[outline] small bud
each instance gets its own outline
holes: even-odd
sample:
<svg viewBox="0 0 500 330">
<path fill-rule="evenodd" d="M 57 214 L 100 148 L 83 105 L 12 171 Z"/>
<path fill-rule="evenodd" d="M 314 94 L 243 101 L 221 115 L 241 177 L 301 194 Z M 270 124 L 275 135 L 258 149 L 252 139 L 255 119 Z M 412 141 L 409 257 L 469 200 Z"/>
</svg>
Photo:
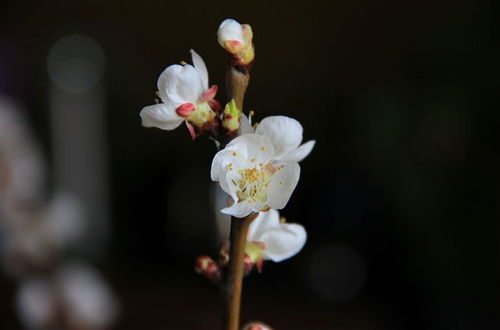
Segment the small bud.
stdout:
<svg viewBox="0 0 500 330">
<path fill-rule="evenodd" d="M 252 264 L 252 268 L 254 263 L 255 264 L 259 273 L 261 273 L 262 272 L 263 262 L 264 261 L 263 252 L 265 249 L 265 244 L 262 242 L 251 241 L 253 242 L 247 242 L 245 249 L 245 257 L 248 257 L 248 262 Z M 250 270 L 251 272 L 251 267 Z"/>
<path fill-rule="evenodd" d="M 229 135 L 233 135 L 237 134 L 240 124 L 241 111 L 237 107 L 234 99 L 231 100 L 225 107 L 223 114 L 222 126 L 226 129 Z"/>
<path fill-rule="evenodd" d="M 220 282 L 222 275 L 221 271 L 217 263 L 209 256 L 204 255 L 196 258 L 195 264 L 195 269 L 196 273 L 201 274 L 208 278 L 210 280 L 214 282 Z"/>
<path fill-rule="evenodd" d="M 254 47 L 252 42 L 253 34 L 250 25 L 246 24 L 241 24 L 233 19 L 225 19 L 218 28 L 217 36 L 219 44 L 234 57 L 235 64 L 244 67 L 250 66 L 254 59 Z"/>
<path fill-rule="evenodd" d="M 222 242 L 220 249 L 219 256 L 219 262 L 221 266 L 224 266 L 228 264 L 230 258 L 229 253 L 230 242 L 226 240 L 227 241 Z"/>
<path fill-rule="evenodd" d="M 252 322 L 247 324 L 241 329 L 244 330 L 273 330 L 271 327 L 261 322 Z"/>
</svg>

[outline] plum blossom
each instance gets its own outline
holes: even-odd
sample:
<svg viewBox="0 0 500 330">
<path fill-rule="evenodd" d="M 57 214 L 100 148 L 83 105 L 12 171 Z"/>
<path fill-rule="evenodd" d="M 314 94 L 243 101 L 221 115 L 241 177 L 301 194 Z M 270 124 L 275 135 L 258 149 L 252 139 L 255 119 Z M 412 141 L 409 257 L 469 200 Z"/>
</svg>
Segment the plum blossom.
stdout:
<svg viewBox="0 0 500 330">
<path fill-rule="evenodd" d="M 218 182 L 223 190 L 230 195 L 234 202 L 231 206 L 224 208 L 220 212 L 237 217 L 244 217 L 253 212 L 265 211 L 271 208 L 276 209 L 282 209 L 287 203 L 298 182 L 300 174 L 300 167 L 297 162 L 272 162 L 274 153 L 273 146 L 267 137 L 254 134 L 244 134 L 234 139 L 222 150 L 215 155 L 211 168 L 211 177 L 213 181 Z"/>
<path fill-rule="evenodd" d="M 205 64 L 202 58 L 193 50 L 191 50 L 193 65 L 186 64 L 182 65 L 175 64 L 167 67 L 161 74 L 157 83 L 158 91 L 158 95 L 163 103 L 153 105 L 143 108 L 140 114 L 142 121 L 142 125 L 146 127 L 155 127 L 166 130 L 173 130 L 185 121 L 193 138 L 196 136 L 194 129 L 203 130 L 203 125 L 208 122 L 212 122 L 216 123 L 216 115 L 215 111 L 218 111 L 220 106 L 214 98 L 217 91 L 217 86 L 208 87 L 208 72 Z"/>
<path fill-rule="evenodd" d="M 240 119 L 240 134 L 250 133 L 254 133 L 261 136 L 266 136 L 273 145 L 274 154 L 273 159 L 274 162 L 285 161 L 299 162 L 309 155 L 315 144 L 315 140 L 311 140 L 301 145 L 303 137 L 303 126 L 296 120 L 286 116 L 270 116 L 265 118 L 258 124 L 252 127 L 251 116 L 242 115 Z"/>
<path fill-rule="evenodd" d="M 258 267 L 262 260 L 271 260 L 275 262 L 280 262 L 297 254 L 303 247 L 307 239 L 307 233 L 302 225 L 293 223 L 286 223 L 284 218 L 280 218 L 279 212 L 272 209 L 266 212 L 261 212 L 251 224 L 247 236 L 247 253 L 250 257 L 256 263 Z"/>
<path fill-rule="evenodd" d="M 246 24 L 241 24 L 233 19 L 225 19 L 220 25 L 217 32 L 217 38 L 220 45 L 228 52 L 234 56 L 237 65 L 243 66 L 247 66 L 254 60 L 254 50 L 252 41 L 253 35 L 250 25 Z"/>
</svg>

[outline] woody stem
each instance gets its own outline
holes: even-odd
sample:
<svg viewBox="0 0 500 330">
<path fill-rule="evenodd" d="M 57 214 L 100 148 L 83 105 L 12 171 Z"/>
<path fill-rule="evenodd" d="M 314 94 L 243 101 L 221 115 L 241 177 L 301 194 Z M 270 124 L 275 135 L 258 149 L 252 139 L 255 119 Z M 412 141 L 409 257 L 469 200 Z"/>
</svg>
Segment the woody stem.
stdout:
<svg viewBox="0 0 500 330">
<path fill-rule="evenodd" d="M 239 70 L 234 66 L 230 65 L 227 72 L 226 77 L 226 87 L 229 99 L 234 99 L 237 107 L 241 111 L 243 111 L 243 102 L 245 93 L 248 86 L 249 81 L 250 77 L 248 70 L 243 71 Z"/>
<path fill-rule="evenodd" d="M 224 330 L 238 330 L 239 326 L 241 299 L 244 267 L 243 262 L 244 255 L 247 238 L 248 229 L 252 221 L 257 217 L 258 213 L 252 213 L 244 218 L 231 217 L 230 244 L 230 256 L 227 275 L 225 281 L 225 309 Z"/>
</svg>

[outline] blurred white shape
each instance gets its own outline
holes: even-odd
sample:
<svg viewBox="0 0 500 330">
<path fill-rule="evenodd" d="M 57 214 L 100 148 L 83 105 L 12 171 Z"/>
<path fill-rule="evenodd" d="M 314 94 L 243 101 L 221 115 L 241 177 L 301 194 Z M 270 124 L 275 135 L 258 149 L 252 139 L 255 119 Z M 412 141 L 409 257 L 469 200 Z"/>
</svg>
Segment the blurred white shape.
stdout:
<svg viewBox="0 0 500 330">
<path fill-rule="evenodd" d="M 20 108 L 4 95 L 0 94 L 0 207 L 5 214 L 10 215 L 19 211 L 15 208 L 23 208 L 25 203 L 31 203 L 40 199 L 42 188 L 44 181 L 45 169 L 39 149 L 30 133 L 27 123 Z"/>
<path fill-rule="evenodd" d="M 322 298 L 340 303 L 348 302 L 354 299 L 358 296 L 362 289 L 367 277 L 367 272 L 365 260 L 358 252 L 351 247 L 343 244 L 331 244 L 323 247 L 317 251 L 310 260 L 309 273 L 309 278 L 313 291 Z"/>
<path fill-rule="evenodd" d="M 53 45 L 48 56 L 47 65 L 50 78 L 59 88 L 66 92 L 79 94 L 88 91 L 98 83 L 103 74 L 105 62 L 105 58 L 102 48 L 92 39 L 83 35 L 70 35 L 62 38 Z"/>
<path fill-rule="evenodd" d="M 16 306 L 17 312 L 22 324 L 29 329 L 37 329 L 46 328 L 54 318 L 56 310 L 56 300 L 53 289 L 49 281 L 39 278 L 33 278 L 25 281 L 21 283 L 16 294 Z"/>
<path fill-rule="evenodd" d="M 63 305 L 66 310 L 66 315 L 69 322 L 76 324 L 84 324 L 88 327 L 97 328 L 104 328 L 109 326 L 116 319 L 118 312 L 118 304 L 111 291 L 102 278 L 91 268 L 82 264 L 74 264 L 66 266 L 57 273 L 56 278 L 57 283 L 62 299 Z"/>
<path fill-rule="evenodd" d="M 224 241 L 229 239 L 231 219 L 231 216 L 220 212 L 221 209 L 227 207 L 228 195 L 220 188 L 219 184 L 213 183 L 212 187 L 212 192 L 213 200 L 212 204 L 214 208 L 215 218 L 216 219 L 217 237 L 220 242 Z"/>
<path fill-rule="evenodd" d="M 23 275 L 33 267 L 45 267 L 58 258 L 62 254 L 75 245 L 82 236 L 87 224 L 83 216 L 83 210 L 77 198 L 67 193 L 58 192 L 45 207 L 32 214 L 12 219 L 2 244 L 3 250 L 2 261 L 6 271 L 13 275 Z"/>
<path fill-rule="evenodd" d="M 74 196 L 70 194 L 62 192 L 58 192 L 50 203 L 46 212 L 45 217 L 44 229 L 46 234 L 57 248 L 61 250 L 75 243 L 81 236 L 86 226 L 83 208 L 78 199 Z"/>
</svg>

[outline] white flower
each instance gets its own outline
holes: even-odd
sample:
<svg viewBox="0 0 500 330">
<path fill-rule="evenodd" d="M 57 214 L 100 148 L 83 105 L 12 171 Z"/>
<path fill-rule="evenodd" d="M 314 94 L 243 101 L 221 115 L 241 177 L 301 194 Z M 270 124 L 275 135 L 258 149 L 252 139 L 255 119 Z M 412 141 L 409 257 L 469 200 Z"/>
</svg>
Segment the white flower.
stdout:
<svg viewBox="0 0 500 330">
<path fill-rule="evenodd" d="M 213 181 L 219 182 L 222 189 L 231 196 L 234 201 L 232 205 L 221 210 L 221 212 L 237 217 L 244 217 L 253 212 L 257 212 L 271 208 L 276 209 L 282 209 L 288 201 L 299 180 L 300 172 L 300 166 L 295 162 L 271 162 L 274 153 L 272 145 L 266 137 L 253 134 L 245 134 L 234 139 L 222 150 L 217 153 L 213 160 L 211 170 L 211 177 Z"/>
<path fill-rule="evenodd" d="M 307 234 L 303 226 L 298 224 L 281 222 L 278 211 L 272 209 L 266 212 L 260 212 L 256 219 L 250 225 L 247 237 L 247 241 L 259 249 L 260 245 L 260 253 L 265 260 L 271 260 L 275 262 L 279 262 L 289 258 L 297 254 L 303 247 L 307 239 Z"/>
<path fill-rule="evenodd" d="M 250 25 L 246 24 L 241 24 L 233 19 L 225 19 L 220 25 L 217 32 L 217 38 L 220 45 L 227 51 L 235 56 L 238 65 L 248 65 L 254 60 L 254 51 L 252 42 L 253 34 Z"/>
<path fill-rule="evenodd" d="M 76 263 L 67 265 L 56 273 L 56 284 L 61 295 L 60 298 L 65 307 L 66 316 L 72 324 L 86 325 L 86 328 L 97 329 L 103 329 L 109 327 L 117 317 L 119 310 L 118 302 L 108 286 L 99 274 L 90 267 L 83 264 Z"/>
<path fill-rule="evenodd" d="M 251 132 L 261 136 L 265 136 L 269 139 L 273 146 L 274 153 L 272 158 L 274 162 L 300 162 L 311 152 L 315 144 L 315 140 L 311 140 L 301 145 L 303 134 L 303 127 L 298 121 L 292 118 L 284 116 L 272 116 L 264 118 L 258 125 L 256 129 L 252 127 L 250 118 L 243 115 L 241 118 L 241 127 L 240 132 L 243 134 Z"/>
<path fill-rule="evenodd" d="M 166 130 L 171 130 L 179 126 L 186 119 L 191 133 L 194 133 L 192 127 L 190 127 L 188 121 L 196 126 L 201 127 L 205 121 L 212 120 L 215 114 L 212 108 L 218 108 L 218 103 L 213 99 L 217 91 L 217 86 L 208 87 L 208 71 L 202 58 L 193 50 L 191 50 L 192 60 L 194 65 L 184 64 L 186 65 L 171 65 L 162 72 L 157 82 L 158 94 L 163 103 L 153 105 L 143 108 L 140 114 L 142 121 L 142 125 L 146 127 L 155 127 Z"/>
</svg>

